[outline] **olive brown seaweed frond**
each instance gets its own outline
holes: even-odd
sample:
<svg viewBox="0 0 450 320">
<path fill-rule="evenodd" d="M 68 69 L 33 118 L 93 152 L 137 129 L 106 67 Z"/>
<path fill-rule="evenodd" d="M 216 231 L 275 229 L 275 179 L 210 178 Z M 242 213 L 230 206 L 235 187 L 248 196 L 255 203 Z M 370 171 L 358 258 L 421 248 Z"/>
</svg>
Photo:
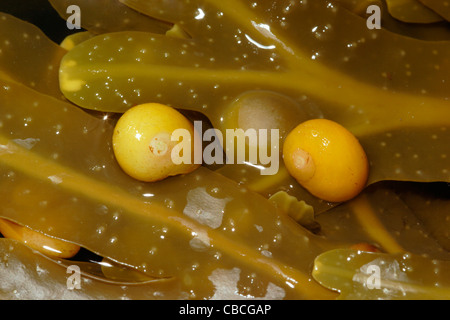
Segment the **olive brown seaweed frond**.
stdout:
<svg viewBox="0 0 450 320">
<path fill-rule="evenodd" d="M 70 1 L 82 8 L 84 28 L 91 34 L 69 51 L 51 42 L 40 30 L 7 14 L 0 14 L 0 102 L 0 216 L 50 237 L 66 240 L 101 257 L 157 280 L 142 285 L 139 293 L 136 286 L 105 287 L 104 282 L 93 281 L 79 293 L 85 297 L 174 298 L 207 299 L 213 298 L 332 299 L 338 296 L 328 280 L 332 278 L 345 285 L 353 265 L 342 264 L 340 269 L 327 268 L 347 257 L 347 250 L 336 257 L 334 249 L 348 248 L 357 243 L 374 243 L 387 262 L 406 252 L 429 256 L 417 262 L 425 271 L 432 261 L 449 259 L 447 218 L 440 210 L 448 207 L 449 197 L 418 193 L 410 184 L 428 187 L 440 182 L 450 183 L 448 142 L 450 138 L 449 68 L 450 45 L 449 41 L 424 41 L 383 30 L 368 30 L 364 19 L 334 1 L 272 1 L 206 0 L 152 1 L 129 0 L 91 1 Z M 328 203 L 309 194 L 289 174 L 281 162 L 277 175 L 263 176 L 254 166 L 226 165 L 216 171 L 205 165 L 190 173 L 151 183 L 136 181 L 122 171 L 113 155 L 112 138 L 116 117 L 138 103 L 157 102 L 204 114 L 216 129 L 225 130 L 252 117 L 236 111 L 232 120 L 227 113 L 237 107 L 255 112 L 254 122 L 270 126 L 276 121 L 258 121 L 276 115 L 287 129 L 293 126 L 287 119 L 326 118 L 340 123 L 360 140 L 371 166 L 367 187 L 353 200 L 342 203 Z M 62 270 L 13 240 L 0 239 L 0 254 L 13 256 L 10 261 L 34 271 L 27 274 L 52 295 L 62 291 Z M 321 226 L 316 234 L 303 227 L 280 209 L 287 197 L 276 204 L 269 197 L 279 191 L 306 202 L 317 216 L 313 221 Z M 407 297 L 436 297 L 425 281 L 422 291 L 405 291 Z M 443 269 L 436 275 L 446 297 L 450 274 Z M 415 286 L 421 274 L 413 274 L 398 285 Z M 2 259 L 0 271 L 2 279 L 11 275 L 11 270 Z M 66 0 L 51 0 L 62 16 Z M 116 15 L 100 14 L 105 3 Z M 259 102 L 246 108 L 243 96 Z M 310 272 L 315 260 L 321 274 Z M 281 101 L 288 106 L 282 111 L 274 107 Z M 36 269 L 50 271 L 39 279 Z M 438 9 L 436 1 L 422 1 Z M 439 212 L 431 219 L 425 211 Z"/>
</svg>

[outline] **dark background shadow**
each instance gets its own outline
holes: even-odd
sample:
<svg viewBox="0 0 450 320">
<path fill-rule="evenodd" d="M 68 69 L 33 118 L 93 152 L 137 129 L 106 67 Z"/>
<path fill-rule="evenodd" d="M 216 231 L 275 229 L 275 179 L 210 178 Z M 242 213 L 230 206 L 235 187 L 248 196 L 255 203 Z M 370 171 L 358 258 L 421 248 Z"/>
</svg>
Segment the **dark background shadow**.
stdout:
<svg viewBox="0 0 450 320">
<path fill-rule="evenodd" d="M 69 30 L 66 25 L 66 20 L 60 17 L 47 0 L 0 0 L 0 12 L 4 12 L 31 23 L 39 28 L 50 38 L 57 43 L 60 43 L 66 36 L 75 32 L 74 30 Z"/>
</svg>

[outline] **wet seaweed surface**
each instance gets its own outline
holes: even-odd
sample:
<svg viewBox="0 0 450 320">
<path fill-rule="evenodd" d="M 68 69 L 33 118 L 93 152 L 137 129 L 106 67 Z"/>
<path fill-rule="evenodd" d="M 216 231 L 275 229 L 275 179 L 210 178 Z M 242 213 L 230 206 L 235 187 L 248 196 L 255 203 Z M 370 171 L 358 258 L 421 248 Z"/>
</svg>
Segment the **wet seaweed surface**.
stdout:
<svg viewBox="0 0 450 320">
<path fill-rule="evenodd" d="M 442 299 L 450 298 L 449 243 L 450 217 L 450 75 L 449 8 L 436 1 L 333 1 L 313 0 L 242 1 L 194 0 L 160 1 L 127 0 L 77 1 L 49 0 L 54 9 L 66 20 L 68 5 L 79 5 L 83 30 L 67 38 L 71 46 L 61 46 L 34 25 L 6 13 L 0 13 L 0 216 L 49 236 L 80 245 L 88 255 L 67 260 L 49 258 L 16 241 L 0 238 L 0 296 L 5 299 L 51 298 L 114 299 Z M 262 175 L 260 166 L 242 164 L 204 165 L 194 172 L 153 183 L 139 182 L 124 174 L 113 156 L 111 136 L 118 117 L 133 105 L 155 101 L 180 109 L 192 120 L 201 120 L 220 130 L 259 126 L 288 132 L 296 124 L 311 118 L 326 118 L 341 123 L 361 141 L 370 162 L 370 174 L 366 189 L 356 198 L 344 203 L 328 203 L 311 195 L 288 174 L 281 161 L 276 175 Z M 81 288 L 68 291 L 66 267 L 77 264 L 83 272 Z M 368 29 L 366 7 L 377 4 L 382 10 L 382 29 Z M 360 242 L 376 246 L 377 254 L 349 249 Z M 372 285 L 374 267 L 381 281 Z"/>
</svg>

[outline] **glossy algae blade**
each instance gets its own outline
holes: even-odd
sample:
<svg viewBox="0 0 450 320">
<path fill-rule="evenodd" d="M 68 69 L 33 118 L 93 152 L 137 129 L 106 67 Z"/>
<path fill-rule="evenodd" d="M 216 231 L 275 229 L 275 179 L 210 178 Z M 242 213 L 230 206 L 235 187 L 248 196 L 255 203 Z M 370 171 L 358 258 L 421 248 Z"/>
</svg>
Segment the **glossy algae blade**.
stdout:
<svg viewBox="0 0 450 320">
<path fill-rule="evenodd" d="M 444 71 L 449 69 L 447 57 L 449 51 L 448 44 L 426 42 L 402 37 L 383 30 L 368 30 L 365 21 L 334 5 L 324 1 L 283 3 L 283 1 L 254 3 L 236 0 L 226 2 L 211 0 L 201 2 L 191 1 L 177 1 L 176 5 L 172 6 L 165 2 L 159 2 L 132 0 L 123 1 L 151 16 L 155 15 L 168 16 L 183 24 L 198 24 L 198 33 L 193 37 L 198 41 L 203 42 L 202 46 L 214 46 L 216 56 L 227 52 L 230 60 L 240 57 L 239 53 L 250 44 L 256 54 L 273 53 L 265 61 L 264 65 L 278 66 L 278 71 L 297 71 L 297 78 L 309 76 L 331 79 L 336 76 L 345 94 L 345 78 L 341 73 L 333 74 L 331 71 L 336 69 L 363 82 L 369 82 L 393 91 L 421 92 L 434 93 L 444 97 L 448 95 L 447 85 L 442 84 L 441 79 L 448 79 L 448 74 Z M 206 11 L 201 19 L 194 19 L 195 8 Z M 189 6 L 190 10 L 182 10 L 185 6 Z M 351 95 L 346 97 L 350 105 Z M 283 65 L 287 61 L 292 62 L 287 66 Z M 435 69 L 436 65 L 443 69 Z M 250 59 L 247 64 L 253 64 Z M 412 68 L 407 71 L 406 66 Z M 382 76 L 386 73 L 388 77 Z"/>
<path fill-rule="evenodd" d="M 340 121 L 347 125 L 358 123 L 374 124 L 363 128 L 378 130 L 377 125 L 388 126 L 444 122 L 435 115 L 447 112 L 447 101 L 437 98 L 448 93 L 446 82 L 448 65 L 445 61 L 448 45 L 435 43 L 431 44 L 402 38 L 380 30 L 375 40 L 363 25 L 355 30 L 362 30 L 356 34 L 347 27 L 343 30 L 350 33 L 345 38 L 366 38 L 366 42 L 347 50 L 336 41 L 341 34 L 334 32 L 327 42 L 308 37 L 295 37 L 305 39 L 304 49 L 287 37 L 276 40 L 285 44 L 272 50 L 253 50 L 257 53 L 248 54 L 246 46 L 234 44 L 231 48 L 233 54 L 228 54 L 228 60 L 218 59 L 216 55 L 223 56 L 223 51 L 215 38 L 213 45 L 208 46 L 194 42 L 187 48 L 185 42 L 174 43 L 172 39 L 158 38 L 151 43 L 142 36 L 137 38 L 141 40 L 141 48 L 136 45 L 136 39 L 127 45 L 126 38 L 135 39 L 132 34 L 113 37 L 103 41 L 99 38 L 88 46 L 81 47 L 68 54 L 64 61 L 74 60 L 77 64 L 69 63 L 61 69 L 63 91 L 67 97 L 83 107 L 121 111 L 145 99 L 161 97 L 169 84 L 179 84 L 171 89 L 186 98 L 186 91 L 190 91 L 195 98 L 184 99 L 187 107 L 194 108 L 211 105 L 210 96 L 212 91 L 224 97 L 232 97 L 237 90 L 244 91 L 248 88 L 262 87 L 271 90 L 288 92 L 296 97 L 303 94 L 312 95 L 329 102 L 323 111 L 329 116 L 336 117 L 342 113 Z M 114 77 L 123 80 L 115 88 L 119 92 L 115 101 L 95 99 L 95 93 L 102 95 L 111 85 L 103 71 L 108 71 L 107 65 L 118 67 Z M 310 55 L 303 53 L 319 44 L 328 46 L 321 51 L 317 61 L 313 61 Z M 382 75 L 408 64 L 412 69 L 396 73 L 396 77 L 389 81 Z M 80 80 L 82 84 L 94 84 L 90 91 L 82 87 L 65 86 L 67 80 Z M 334 70 L 336 66 L 346 73 L 370 83 L 376 81 L 376 86 L 366 85 Z M 141 69 L 135 76 L 142 77 L 142 73 L 146 73 L 147 87 L 140 81 L 131 81 L 135 69 Z M 313 13 L 323 11 L 328 19 L 347 18 L 343 13 L 337 17 L 320 8 L 314 8 Z M 396 46 L 373 57 L 374 48 L 383 48 L 390 45 Z M 336 54 L 349 59 L 348 63 L 337 63 Z M 120 57 L 115 52 L 122 47 L 131 49 Z M 102 77 L 98 81 L 89 76 L 88 70 Z M 386 116 L 387 105 L 396 105 L 389 109 L 391 118 Z M 306 30 L 308 26 L 297 25 L 296 30 Z M 137 96 L 131 87 L 138 88 L 141 95 Z M 361 20 L 350 17 L 355 24 L 361 24 Z M 271 52 L 277 63 L 270 63 L 271 54 L 266 53 Z M 241 18 L 232 16 L 229 23 Z M 121 70 L 130 69 L 126 76 Z M 323 66 L 320 61 L 330 65 L 330 67 Z M 227 87 L 228 91 L 223 92 L 220 88 Z M 246 61 L 239 56 L 245 53 Z M 80 96 L 86 96 L 84 101 L 79 100 Z M 395 49 L 399 55 L 391 55 Z M 157 82 L 162 78 L 169 82 Z M 88 61 L 89 54 L 95 57 Z M 407 90 L 408 94 L 397 92 Z M 418 114 L 413 120 L 411 114 Z M 173 61 L 181 61 L 173 66 Z M 435 93 L 438 97 L 433 97 L 430 93 Z M 414 61 L 427 61 L 419 64 Z M 435 111 L 425 110 L 424 106 Z M 431 51 L 437 54 L 433 58 Z M 129 83 L 125 83 L 126 79 L 131 79 Z M 426 48 L 417 50 L 418 46 Z"/>
<path fill-rule="evenodd" d="M 79 287 L 75 287 L 77 283 L 68 281 L 68 277 L 72 276 L 76 277 L 76 269 L 67 269 L 67 266 L 59 264 L 32 250 L 28 247 L 16 241 L 2 238 L 0 242 L 0 299 L 6 300 L 109 300 L 132 299 L 136 300 L 145 299 L 178 299 L 183 298 L 180 294 L 178 283 L 172 279 L 164 279 L 137 285 L 119 285 L 111 281 L 104 281 L 83 272 L 79 274 Z M 69 290 L 70 285 L 74 285 L 74 290 Z"/>
<path fill-rule="evenodd" d="M 30 24 L 4 13 L 0 13 L 0 37 L 2 40 L 0 44 L 0 77 L 13 80 L 23 84 L 33 89 L 63 100 L 63 96 L 59 88 L 58 70 L 60 61 L 66 51 L 48 39 L 46 35 L 36 27 Z"/>
<path fill-rule="evenodd" d="M 283 298 L 296 297 L 329 297 L 328 292 L 309 281 L 308 270 L 310 262 L 326 243 L 310 234 L 286 217 L 279 215 L 267 199 L 241 188 L 235 183 L 202 167 L 190 175 L 177 177 L 154 184 L 145 184 L 134 181 L 123 173 L 114 160 L 110 147 L 112 127 L 108 122 L 91 116 L 71 105 L 37 93 L 14 83 L 3 83 L 0 98 L 2 102 L 1 131 L 0 137 L 2 172 L 2 215 L 50 235 L 79 244 L 98 254 L 134 267 L 151 275 L 180 277 L 186 289 L 191 287 L 197 297 L 209 297 L 225 288 L 227 282 L 216 275 L 219 270 L 235 270 L 245 277 L 253 273 L 259 275 L 262 282 L 256 286 L 249 285 L 249 294 L 261 297 L 265 295 L 267 286 L 276 287 L 275 294 L 268 291 L 269 297 Z M 27 189 L 27 201 L 20 201 L 23 188 Z M 46 219 L 36 219 L 36 214 L 42 215 Z M 29 124 L 23 126 L 24 118 Z"/>
<path fill-rule="evenodd" d="M 231 95 L 241 89 L 229 85 L 231 81 L 236 81 L 242 76 L 247 78 L 256 76 L 224 67 L 219 70 L 213 69 L 215 61 L 208 52 L 199 48 L 192 40 L 180 39 L 147 33 L 137 32 L 125 32 L 96 37 L 81 44 L 72 50 L 62 61 L 60 72 L 61 89 L 77 103 L 84 107 L 89 106 L 94 109 L 122 112 L 131 106 L 142 102 L 157 101 L 183 108 L 187 107 L 201 111 L 218 112 L 211 94 L 216 91 L 225 96 L 224 86 Z M 234 62 L 235 66 L 241 67 L 242 63 Z M 112 107 L 106 108 L 106 103 Z M 217 120 L 218 116 L 212 118 Z M 95 86 L 96 90 L 91 90 Z"/>
<path fill-rule="evenodd" d="M 423 222 L 422 218 L 399 196 L 400 191 L 412 194 L 412 197 L 417 197 L 418 193 L 414 187 L 415 183 L 394 182 L 381 182 L 369 186 L 362 194 L 352 201 L 340 205 L 318 215 L 316 219 L 321 226 L 321 233 L 330 241 L 346 243 L 346 247 L 360 243 L 369 243 L 379 248 L 382 252 L 394 254 L 408 252 L 429 257 L 433 259 L 450 260 L 450 254 L 446 249 L 445 244 L 434 237 L 433 230 L 430 226 Z"/>
<path fill-rule="evenodd" d="M 448 144 L 450 140 L 450 126 L 434 126 L 426 128 L 407 128 L 388 130 L 381 134 L 360 137 L 360 140 L 367 153 L 371 163 L 371 170 L 369 180 L 370 184 L 382 180 L 413 181 L 429 182 L 436 181 L 450 181 L 450 167 L 448 156 L 450 153 L 450 148 Z M 376 168 L 376 166 L 383 166 L 383 168 Z"/>
<path fill-rule="evenodd" d="M 81 17 L 81 27 L 94 33 L 98 34 L 107 32 L 111 32 L 127 30 L 136 30 L 159 33 L 164 33 L 172 27 L 169 23 L 147 17 L 123 5 L 117 0 L 98 0 L 94 1 L 86 0 L 48 0 L 63 19 L 67 19 L 71 15 L 67 12 L 67 8 L 72 5 L 79 6 Z"/>
<path fill-rule="evenodd" d="M 339 299 L 362 299 L 366 300 L 373 299 L 385 299 L 396 300 L 405 299 L 409 300 L 420 299 L 432 299 L 445 300 L 450 299 L 450 283 L 449 262 L 433 260 L 409 254 L 385 254 L 371 253 L 348 249 L 339 249 L 326 252 L 318 256 L 315 261 L 313 275 L 314 279 L 326 287 L 340 292 Z"/>
<path fill-rule="evenodd" d="M 419 0 L 420 2 L 433 10 L 448 21 L 450 22 L 450 6 L 445 1 L 433 0 Z"/>
<path fill-rule="evenodd" d="M 435 184 L 415 184 L 403 190 L 396 190 L 396 194 L 401 198 L 410 209 L 417 217 L 420 222 L 424 225 L 431 236 L 443 246 L 446 250 L 450 251 L 450 240 L 448 232 L 450 225 L 450 220 L 447 215 L 450 211 L 450 185 L 442 183 L 437 183 Z"/>
<path fill-rule="evenodd" d="M 411 23 L 432 23 L 442 21 L 443 17 L 428 7 L 424 5 L 418 0 L 386 0 L 390 14 L 395 18 L 401 21 Z"/>
<path fill-rule="evenodd" d="M 277 46 L 276 51 L 284 58 L 289 57 L 289 48 L 298 60 L 292 63 L 291 68 L 297 69 L 300 77 L 300 71 L 314 77 L 318 76 L 341 86 L 343 97 L 338 96 L 334 99 L 345 98 L 346 105 L 361 108 L 366 112 L 373 108 L 376 102 L 385 103 L 377 105 L 379 109 L 386 109 L 390 100 L 371 95 L 373 102 L 366 105 L 357 103 L 357 94 L 358 86 L 349 86 L 344 75 L 370 85 L 381 91 L 388 91 L 390 96 L 400 92 L 445 98 L 448 97 L 448 71 L 450 67 L 447 58 L 450 49 L 448 42 L 425 41 L 408 38 L 389 32 L 385 29 L 371 30 L 367 28 L 366 21 L 337 5 L 330 5 L 324 0 L 304 3 L 296 2 L 287 8 L 280 4 L 272 6 L 268 3 L 247 11 L 245 15 L 262 16 L 267 21 L 273 21 L 270 30 L 284 46 Z M 395 110 L 399 111 L 402 107 L 396 106 Z M 353 92 L 345 92 L 353 88 Z M 332 109 L 331 105 L 326 109 Z"/>
</svg>

